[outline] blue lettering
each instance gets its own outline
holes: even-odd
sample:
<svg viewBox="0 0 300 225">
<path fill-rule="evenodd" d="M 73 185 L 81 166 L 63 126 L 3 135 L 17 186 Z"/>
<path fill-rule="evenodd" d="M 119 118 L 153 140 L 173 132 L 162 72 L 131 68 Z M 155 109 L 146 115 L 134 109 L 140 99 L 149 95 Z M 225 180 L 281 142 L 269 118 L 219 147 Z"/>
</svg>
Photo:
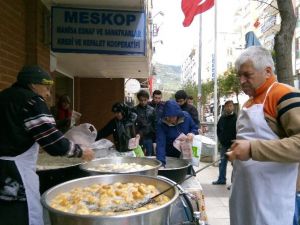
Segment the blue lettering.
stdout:
<svg viewBox="0 0 300 225">
<path fill-rule="evenodd" d="M 126 25 L 128 26 L 131 24 L 129 23 L 136 21 L 136 16 L 134 15 L 127 15 L 127 17 L 126 22 L 127 20 Z"/>
<path fill-rule="evenodd" d="M 89 23 L 89 12 L 80 12 L 79 15 L 79 22 L 82 23 Z"/>
<path fill-rule="evenodd" d="M 91 13 L 91 23 L 94 24 L 99 24 L 100 22 L 99 14 L 97 13 Z"/>
<path fill-rule="evenodd" d="M 75 12 L 65 11 L 64 18 L 64 20 L 67 24 L 68 22 L 71 23 L 76 23 L 78 22 L 78 18 L 77 14 L 78 16 L 77 12 Z"/>
<path fill-rule="evenodd" d="M 111 20 L 112 13 L 106 14 L 103 13 L 102 16 L 102 24 L 110 23 L 108 24 L 113 25 L 112 21 Z"/>
<path fill-rule="evenodd" d="M 57 40 L 57 44 L 62 45 L 73 45 L 73 38 L 60 38 Z"/>
<path fill-rule="evenodd" d="M 116 14 L 114 17 L 114 23 L 117 25 L 123 25 L 125 23 L 125 19 L 124 15 L 120 14 Z"/>
<path fill-rule="evenodd" d="M 133 23 L 137 21 L 137 16 L 133 14 L 128 14 L 109 12 L 99 12 L 95 11 L 91 12 L 87 11 L 80 11 L 76 12 L 75 10 L 73 11 L 69 10 L 71 11 L 65 11 L 64 14 L 64 22 L 67 23 L 95 24 L 110 25 L 117 25 L 121 26 L 124 25 L 129 26 Z"/>
</svg>

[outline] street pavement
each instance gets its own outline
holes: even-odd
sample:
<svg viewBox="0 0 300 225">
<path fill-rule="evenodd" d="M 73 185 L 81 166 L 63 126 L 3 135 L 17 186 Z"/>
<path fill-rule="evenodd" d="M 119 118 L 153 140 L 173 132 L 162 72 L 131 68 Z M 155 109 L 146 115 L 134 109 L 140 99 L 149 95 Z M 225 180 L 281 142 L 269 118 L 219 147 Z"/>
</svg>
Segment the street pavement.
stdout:
<svg viewBox="0 0 300 225">
<path fill-rule="evenodd" d="M 232 169 L 231 163 L 228 163 L 227 168 L 227 185 L 212 185 L 212 182 L 218 178 L 219 170 L 217 165 L 209 167 L 202 171 L 197 174 L 197 177 L 203 189 L 205 201 L 206 212 L 208 220 L 208 225 L 230 225 L 229 214 L 229 198 L 230 192 L 227 188 L 230 184 L 230 180 Z M 201 168 L 209 163 L 201 162 L 199 168 Z"/>
</svg>

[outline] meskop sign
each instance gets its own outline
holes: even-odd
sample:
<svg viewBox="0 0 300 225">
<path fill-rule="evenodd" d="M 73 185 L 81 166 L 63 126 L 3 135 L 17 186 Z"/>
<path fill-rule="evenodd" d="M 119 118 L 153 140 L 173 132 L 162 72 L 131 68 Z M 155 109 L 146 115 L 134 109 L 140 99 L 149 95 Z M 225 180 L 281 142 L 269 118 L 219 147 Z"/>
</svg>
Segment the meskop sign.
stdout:
<svg viewBox="0 0 300 225">
<path fill-rule="evenodd" d="M 71 53 L 69 52 L 82 53 L 119 54 L 125 54 L 145 55 L 145 36 L 145 14 L 142 12 L 90 9 L 78 8 L 52 7 L 52 19 L 51 48 L 53 52 L 62 52 Z"/>
</svg>

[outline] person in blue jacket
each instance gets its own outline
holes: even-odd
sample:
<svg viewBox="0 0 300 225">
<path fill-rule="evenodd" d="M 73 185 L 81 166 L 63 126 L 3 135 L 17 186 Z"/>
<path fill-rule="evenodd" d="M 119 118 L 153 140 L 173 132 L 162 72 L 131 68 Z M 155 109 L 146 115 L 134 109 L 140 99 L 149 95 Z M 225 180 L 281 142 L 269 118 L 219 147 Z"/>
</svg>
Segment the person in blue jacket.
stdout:
<svg viewBox="0 0 300 225">
<path fill-rule="evenodd" d="M 168 100 L 165 104 L 161 119 L 159 121 L 157 127 L 156 135 L 157 147 L 157 159 L 161 161 L 164 166 L 166 163 L 166 156 L 175 157 L 179 158 L 181 153 L 173 147 L 173 141 L 182 133 L 188 136 L 192 134 L 198 134 L 198 127 L 193 120 L 188 112 L 182 111 L 180 107 L 175 100 Z"/>
</svg>

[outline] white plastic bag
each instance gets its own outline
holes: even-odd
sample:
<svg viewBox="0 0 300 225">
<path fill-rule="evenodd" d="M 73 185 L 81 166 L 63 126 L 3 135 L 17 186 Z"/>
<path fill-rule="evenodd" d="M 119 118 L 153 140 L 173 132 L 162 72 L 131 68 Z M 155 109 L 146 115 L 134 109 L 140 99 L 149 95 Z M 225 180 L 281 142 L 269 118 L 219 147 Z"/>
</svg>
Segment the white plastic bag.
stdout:
<svg viewBox="0 0 300 225">
<path fill-rule="evenodd" d="M 97 131 L 95 127 L 92 124 L 86 123 L 82 124 L 81 124 L 72 128 L 65 133 L 64 136 L 75 143 L 86 147 L 89 147 L 94 143 L 97 136 Z"/>
<path fill-rule="evenodd" d="M 201 152 L 202 148 L 202 144 L 201 140 L 200 135 L 194 135 L 192 145 L 192 161 L 191 161 L 193 166 L 195 166 L 199 167 L 200 161 Z"/>
<path fill-rule="evenodd" d="M 114 145 L 110 140 L 106 139 L 101 139 L 91 144 L 90 147 L 94 149 L 108 149 L 112 147 Z"/>
</svg>

